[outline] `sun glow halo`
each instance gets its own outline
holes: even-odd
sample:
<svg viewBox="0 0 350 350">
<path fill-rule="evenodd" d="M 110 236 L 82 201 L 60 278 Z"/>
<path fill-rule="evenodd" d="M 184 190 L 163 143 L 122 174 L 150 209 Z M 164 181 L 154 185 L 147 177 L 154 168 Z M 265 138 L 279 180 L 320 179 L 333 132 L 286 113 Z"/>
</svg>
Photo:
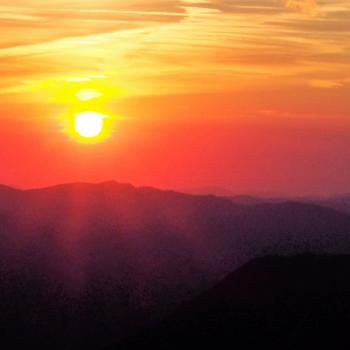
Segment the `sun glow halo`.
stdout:
<svg viewBox="0 0 350 350">
<path fill-rule="evenodd" d="M 59 117 L 62 124 L 62 131 L 70 136 L 75 142 L 86 144 L 95 144 L 104 142 L 113 134 L 117 117 L 112 113 L 110 109 L 106 107 L 110 101 L 111 93 L 107 87 L 99 86 L 93 86 L 84 82 L 75 82 L 61 89 L 61 95 L 66 95 L 62 100 L 69 106 L 66 112 Z"/>
<path fill-rule="evenodd" d="M 79 100 L 84 101 L 88 101 L 97 98 L 101 97 L 102 95 L 99 91 L 92 89 L 81 89 L 76 95 Z"/>
</svg>

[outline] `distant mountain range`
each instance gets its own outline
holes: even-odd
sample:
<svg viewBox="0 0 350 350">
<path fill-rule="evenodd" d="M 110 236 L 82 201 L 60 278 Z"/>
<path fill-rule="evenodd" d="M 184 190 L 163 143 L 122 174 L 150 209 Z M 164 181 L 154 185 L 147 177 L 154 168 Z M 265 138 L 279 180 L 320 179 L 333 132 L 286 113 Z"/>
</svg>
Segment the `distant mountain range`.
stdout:
<svg viewBox="0 0 350 350">
<path fill-rule="evenodd" d="M 297 198 L 280 197 L 264 198 L 245 195 L 241 195 L 237 196 L 232 196 L 228 197 L 236 204 L 249 205 L 253 205 L 267 203 L 280 203 L 288 201 L 292 201 L 302 203 L 307 203 L 334 209 L 340 211 L 345 212 L 350 214 L 350 195 L 342 195 L 330 197 L 295 197 Z"/>
<path fill-rule="evenodd" d="M 12 341 L 13 346 L 37 349 L 95 349 L 102 348 L 148 325 L 155 323 L 178 308 L 184 301 L 190 300 L 217 283 L 225 276 L 251 260 L 266 255 L 290 255 L 310 252 L 317 253 L 350 254 L 350 214 L 310 203 L 284 202 L 247 205 L 237 204 L 230 198 L 191 195 L 148 188 L 136 188 L 130 185 L 108 182 L 100 184 L 67 184 L 44 189 L 23 191 L 0 186 L 0 311 L 2 335 L 0 342 Z"/>
<path fill-rule="evenodd" d="M 231 199 L 235 203 L 241 205 L 254 205 L 268 203 L 276 203 L 291 202 L 308 203 L 326 207 L 349 213 L 350 213 L 350 193 L 348 194 L 336 195 L 327 197 L 315 196 L 301 196 L 297 197 L 280 195 L 275 194 L 271 195 L 266 194 L 262 195 L 240 194 L 236 195 L 231 191 L 227 189 L 219 187 L 205 187 L 189 190 L 185 190 L 184 192 L 196 195 L 212 195 Z"/>
<path fill-rule="evenodd" d="M 350 195 L 344 195 L 342 196 L 338 196 L 326 199 L 305 200 L 305 202 L 309 202 L 314 203 L 318 205 L 327 207 L 331 208 L 348 213 L 350 214 Z"/>
</svg>

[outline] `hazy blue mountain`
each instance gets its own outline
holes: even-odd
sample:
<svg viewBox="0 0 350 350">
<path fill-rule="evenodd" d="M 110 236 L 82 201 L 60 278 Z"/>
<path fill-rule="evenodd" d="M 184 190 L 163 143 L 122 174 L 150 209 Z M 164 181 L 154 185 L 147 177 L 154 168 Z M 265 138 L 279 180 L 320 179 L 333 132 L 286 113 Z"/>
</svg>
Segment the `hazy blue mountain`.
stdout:
<svg viewBox="0 0 350 350">
<path fill-rule="evenodd" d="M 350 195 L 344 195 L 340 196 L 336 196 L 328 198 L 322 199 L 312 200 L 309 202 L 312 202 L 319 205 L 331 208 L 348 213 L 350 214 Z"/>
</svg>

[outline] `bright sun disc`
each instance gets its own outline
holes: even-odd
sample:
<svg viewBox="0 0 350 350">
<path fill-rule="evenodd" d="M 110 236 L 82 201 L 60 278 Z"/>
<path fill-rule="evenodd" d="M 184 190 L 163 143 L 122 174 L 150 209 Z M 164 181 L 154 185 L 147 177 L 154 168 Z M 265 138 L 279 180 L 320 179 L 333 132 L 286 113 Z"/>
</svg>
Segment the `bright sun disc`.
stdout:
<svg viewBox="0 0 350 350">
<path fill-rule="evenodd" d="M 83 137 L 88 138 L 92 138 L 97 136 L 102 132 L 103 128 L 103 123 L 104 115 L 94 112 L 83 112 L 75 115 L 75 129 L 78 134 Z"/>
</svg>

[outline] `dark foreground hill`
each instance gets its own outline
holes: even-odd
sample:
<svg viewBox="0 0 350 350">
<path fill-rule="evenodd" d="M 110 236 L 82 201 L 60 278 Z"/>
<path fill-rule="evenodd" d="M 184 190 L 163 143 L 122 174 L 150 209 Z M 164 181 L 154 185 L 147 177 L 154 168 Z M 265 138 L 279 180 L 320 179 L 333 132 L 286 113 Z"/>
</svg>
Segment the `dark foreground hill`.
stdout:
<svg viewBox="0 0 350 350">
<path fill-rule="evenodd" d="M 276 257 L 267 257 L 254 260 L 230 275 L 216 286 L 182 307 L 175 314 L 159 325 L 150 329 L 119 344 L 114 349 L 130 350 L 146 348 L 163 350 L 212 348 L 223 349 L 348 349 L 350 345 L 349 327 L 350 323 L 350 256 L 327 256 L 305 255 L 288 258 Z"/>
<path fill-rule="evenodd" d="M 214 285 L 225 275 L 252 259 L 267 254 L 292 254 L 306 252 L 331 253 L 350 253 L 350 218 L 348 214 L 310 204 L 290 203 L 264 204 L 248 207 L 235 204 L 230 200 L 211 196 L 196 196 L 114 183 L 104 183 L 99 185 L 83 184 L 63 185 L 39 190 L 21 191 L 0 187 L 0 342 L 11 341 L 13 346 L 40 349 L 97 349 L 129 334 L 139 328 L 158 320 L 178 307 L 184 300 L 188 300 Z"/>
</svg>

